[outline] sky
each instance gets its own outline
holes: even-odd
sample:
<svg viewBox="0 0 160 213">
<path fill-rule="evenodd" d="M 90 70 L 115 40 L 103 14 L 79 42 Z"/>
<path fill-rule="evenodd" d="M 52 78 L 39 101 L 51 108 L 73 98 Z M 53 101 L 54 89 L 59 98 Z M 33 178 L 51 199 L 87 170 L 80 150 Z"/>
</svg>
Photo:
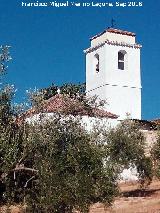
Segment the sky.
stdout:
<svg viewBox="0 0 160 213">
<path fill-rule="evenodd" d="M 116 22 L 115 28 L 130 31 L 136 33 L 136 39 L 138 43 L 142 44 L 141 55 L 142 100 L 142 119 L 150 119 L 160 118 L 160 11 L 160 0 L 126 1 L 120 1 L 110 0 L 112 1 L 96 0 L 92 4 L 101 3 L 112 3 L 113 7 L 105 6 L 107 7 L 94 6 L 84 7 L 82 4 L 87 3 L 92 1 L 79 0 L 73 1 L 81 4 L 79 8 L 71 5 L 72 0 L 68 1 L 68 7 L 61 7 L 49 6 L 49 5 L 62 2 L 66 3 L 67 1 L 36 0 L 0 0 L 0 45 L 11 45 L 10 53 L 13 59 L 8 64 L 8 72 L 5 78 L 5 81 L 15 85 L 16 91 L 15 102 L 24 102 L 26 95 L 25 91 L 31 89 L 49 87 L 52 83 L 59 85 L 66 83 L 81 83 L 85 82 L 85 55 L 82 51 L 90 46 L 89 38 L 103 31 L 111 25 L 112 17 Z M 47 3 L 48 7 L 21 6 L 28 3 Z M 117 2 L 126 3 L 125 7 L 115 6 Z M 140 6 L 129 6 L 131 3 Z"/>
</svg>

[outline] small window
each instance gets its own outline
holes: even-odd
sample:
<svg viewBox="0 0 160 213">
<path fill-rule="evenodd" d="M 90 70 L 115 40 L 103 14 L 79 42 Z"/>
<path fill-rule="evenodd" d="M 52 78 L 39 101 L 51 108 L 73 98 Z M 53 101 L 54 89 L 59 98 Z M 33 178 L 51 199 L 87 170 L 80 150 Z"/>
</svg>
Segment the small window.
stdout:
<svg viewBox="0 0 160 213">
<path fill-rule="evenodd" d="M 97 54 L 94 55 L 95 67 L 95 71 L 98 72 L 99 72 L 99 55 Z"/>
<path fill-rule="evenodd" d="M 118 69 L 123 70 L 126 68 L 126 51 L 119 51 L 118 54 Z"/>
</svg>

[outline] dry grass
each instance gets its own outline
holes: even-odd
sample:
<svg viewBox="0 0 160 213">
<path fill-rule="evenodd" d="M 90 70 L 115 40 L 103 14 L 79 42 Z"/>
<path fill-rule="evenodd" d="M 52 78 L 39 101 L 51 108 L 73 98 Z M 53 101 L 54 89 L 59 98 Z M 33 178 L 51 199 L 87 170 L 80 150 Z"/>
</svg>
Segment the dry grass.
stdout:
<svg viewBox="0 0 160 213">
<path fill-rule="evenodd" d="M 23 208 L 20 206 L 19 205 L 15 206 L 11 205 L 13 206 L 8 207 L 6 206 L 0 207 L 0 212 L 3 213 L 23 213 Z"/>
<path fill-rule="evenodd" d="M 97 204 L 91 207 L 90 213 L 160 213 L 160 181 L 153 181 L 153 182 L 149 187 L 147 190 L 143 191 L 139 189 L 138 188 L 138 184 L 134 183 L 126 184 L 121 184 L 120 186 L 122 194 L 122 196 L 116 199 L 112 207 L 105 210 L 102 204 Z"/>
</svg>

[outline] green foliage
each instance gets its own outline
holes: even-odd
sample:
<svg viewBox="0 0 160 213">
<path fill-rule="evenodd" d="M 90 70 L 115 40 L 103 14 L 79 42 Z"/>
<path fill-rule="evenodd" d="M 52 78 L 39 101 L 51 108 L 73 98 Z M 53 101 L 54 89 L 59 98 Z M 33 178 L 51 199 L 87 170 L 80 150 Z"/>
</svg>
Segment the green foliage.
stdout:
<svg viewBox="0 0 160 213">
<path fill-rule="evenodd" d="M 61 95 L 62 94 L 67 94 L 70 96 L 68 97 L 75 98 L 76 98 L 76 97 L 80 99 L 81 97 L 82 99 L 85 94 L 85 84 L 63 84 L 60 88 Z"/>
<path fill-rule="evenodd" d="M 13 95 L 13 88 L 8 86 L 3 89 L 1 89 L 0 94 L 0 146 L 0 166 L 1 182 L 0 187 L 4 188 L 3 187 L 5 182 L 5 188 L 7 189 L 7 193 L 11 193 L 11 189 L 8 187 L 10 183 L 10 179 L 8 182 L 8 175 L 14 172 L 11 171 L 16 167 L 17 163 L 21 157 L 22 146 L 23 138 L 23 131 L 24 133 L 23 125 L 19 126 L 16 122 L 16 113 L 13 108 L 11 104 L 11 102 Z"/>
<path fill-rule="evenodd" d="M 52 97 L 58 94 L 58 89 L 60 90 L 60 94 L 62 94 L 66 95 L 71 98 L 76 98 L 80 100 L 80 101 L 84 101 L 83 100 L 85 96 L 85 84 L 73 84 L 69 83 L 71 84 L 63 84 L 62 86 L 58 86 L 54 84 L 53 84 L 50 86 L 49 87 L 38 90 L 31 91 L 33 90 L 28 91 L 28 95 L 31 102 L 32 106 L 39 106 L 45 100 L 47 100 Z"/>
<path fill-rule="evenodd" d="M 160 160 L 160 134 L 159 132 L 157 139 L 157 140 L 153 147 L 151 152 L 152 154 L 153 159 L 156 160 Z"/>
<path fill-rule="evenodd" d="M 28 195 L 28 199 L 27 200 L 35 211 L 40 212 L 72 212 L 74 208 L 83 212 L 88 212 L 89 205 L 96 202 L 102 202 L 110 204 L 117 192 L 116 173 L 113 172 L 113 165 L 104 165 L 105 153 L 104 145 L 102 144 L 98 146 L 91 140 L 92 137 L 85 130 L 78 121 L 73 121 L 73 118 L 65 120 L 60 117 L 51 121 L 47 121 L 39 124 L 35 124 L 29 127 L 29 131 L 27 139 L 25 143 L 27 148 L 23 162 L 26 167 L 31 166 L 38 170 L 38 179 L 34 182 L 33 180 L 33 187 L 31 191 Z"/>
<path fill-rule="evenodd" d="M 145 139 L 142 132 L 139 129 L 138 125 L 133 121 L 129 120 L 125 120 L 119 125 L 115 128 L 110 131 L 106 136 L 107 143 L 107 147 L 108 155 L 110 155 L 111 160 L 117 167 L 117 169 L 122 171 L 123 169 L 131 167 L 136 167 L 139 175 L 139 179 L 142 184 L 146 182 L 146 180 L 149 184 L 153 177 L 152 164 L 151 158 L 145 156 Z"/>
<path fill-rule="evenodd" d="M 156 143 L 154 144 L 151 151 L 151 155 L 154 163 L 155 174 L 159 179 L 160 177 L 160 132 L 158 132 L 158 135 Z"/>
<path fill-rule="evenodd" d="M 11 86 L 4 86 L 1 82 L 0 93 L 0 167 L 1 169 L 4 162 L 3 158 L 4 154 L 3 150 L 4 152 L 8 151 L 9 150 L 5 150 L 5 147 L 4 142 L 7 146 L 8 142 L 9 140 L 10 142 L 11 135 L 13 132 L 12 128 L 13 114 L 13 110 L 11 106 L 11 101 L 13 94 L 13 87 Z M 7 68 L 7 67 L 6 63 L 8 62 L 10 58 L 9 53 L 8 46 L 1 46 L 0 49 L 1 53 L 0 54 L 0 75 L 4 74 L 6 72 Z"/>
<path fill-rule="evenodd" d="M 5 184 L 6 190 L 3 197 L 8 202 L 27 202 L 31 212 L 73 212 L 73 209 L 77 209 L 83 212 L 88 212 L 90 204 L 97 202 L 102 202 L 109 205 L 117 194 L 117 173 L 114 171 L 112 163 L 106 164 L 103 163 L 106 157 L 104 144 L 97 145 L 93 139 L 93 136 L 84 129 L 80 124 L 78 120 L 70 119 L 65 119 L 59 116 L 54 119 L 43 122 L 39 122 L 32 124 L 23 123 L 23 121 L 18 122 L 17 115 L 13 109 L 11 102 L 13 95 L 13 90 L 9 89 L 1 90 L 1 109 L 0 113 L 1 117 L 0 153 L 1 175 L 2 185 Z"/>
<path fill-rule="evenodd" d="M 153 165 L 151 157 L 148 157 L 144 155 L 142 158 L 138 158 L 138 159 L 135 164 L 139 175 L 139 180 L 141 184 L 141 188 L 142 187 L 148 186 L 151 182 L 153 178 L 154 173 L 153 169 Z"/>
<path fill-rule="evenodd" d="M 13 88 L 9 86 L 4 87 L 6 88 L 1 88 L 0 91 L 0 126 L 2 127 L 7 126 L 12 118 L 13 112 L 13 110 L 11 106 L 11 101 L 13 94 Z"/>
<path fill-rule="evenodd" d="M 145 157 L 144 151 L 145 145 L 143 136 L 136 124 L 130 121 L 125 121 L 114 129 L 108 130 L 99 128 L 96 126 L 94 132 L 88 132 L 82 127 L 78 118 L 70 117 L 66 118 L 59 115 L 49 120 L 40 120 L 35 123 L 28 124 L 23 122 L 18 125 L 15 122 L 15 113 L 9 113 L 12 126 L 7 125 L 7 128 L 13 133 L 8 136 L 8 132 L 4 132 L 1 137 L 1 154 L 3 154 L 1 160 L 3 179 L 6 185 L 6 191 L 5 195 L 7 200 L 17 202 L 23 201 L 28 204 L 28 212 L 57 212 L 61 213 L 72 212 L 76 209 L 82 212 L 87 212 L 91 203 L 102 202 L 106 204 L 111 204 L 118 191 L 117 184 L 118 176 L 124 168 L 128 168 L 133 165 L 136 166 L 141 181 L 151 180 L 152 176 L 152 166 L 150 158 Z"/>
<path fill-rule="evenodd" d="M 46 88 L 40 90 L 41 94 L 43 94 L 43 99 L 46 100 L 47 100 L 52 97 L 56 95 L 57 94 L 58 86 L 57 86 L 53 84 L 52 85 Z"/>
<path fill-rule="evenodd" d="M 1 174 L 0 183 L 0 189 L 1 193 L 0 194 L 0 200 L 2 200 L 2 195 L 5 189 L 6 185 L 5 183 L 4 185 L 4 180 L 7 175 L 8 171 L 12 168 L 13 165 L 16 160 L 17 151 L 17 147 L 19 134 L 17 130 L 17 126 L 14 121 L 15 117 L 14 111 L 12 107 L 11 101 L 14 93 L 14 89 L 13 86 L 5 85 L 4 86 L 2 81 L 0 89 L 0 176 Z M 7 70 L 7 63 L 11 58 L 9 54 L 9 46 L 1 46 L 0 49 L 0 75 L 4 74 Z"/>
<path fill-rule="evenodd" d="M 7 62 L 12 59 L 11 58 L 9 51 L 10 46 L 4 45 L 2 46 L 0 46 L 0 75 L 3 74 L 7 71 Z"/>
</svg>

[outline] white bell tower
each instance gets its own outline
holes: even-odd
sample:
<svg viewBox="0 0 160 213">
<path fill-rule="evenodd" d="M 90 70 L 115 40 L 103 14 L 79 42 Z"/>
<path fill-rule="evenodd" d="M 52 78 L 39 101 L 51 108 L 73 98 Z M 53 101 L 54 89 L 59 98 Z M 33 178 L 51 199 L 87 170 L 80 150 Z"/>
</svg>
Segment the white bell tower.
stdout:
<svg viewBox="0 0 160 213">
<path fill-rule="evenodd" d="M 137 119 L 141 119 L 141 85 L 140 62 L 140 51 L 141 45 L 136 43 L 136 37 L 135 33 L 130 32 L 113 28 L 109 28 L 101 33 L 91 38 L 91 46 L 84 51 L 86 55 L 86 85 L 87 95 L 91 96 L 96 95 L 102 100 L 106 100 L 107 104 L 105 107 L 107 111 L 111 112 L 115 114 L 119 115 L 119 119 L 124 119 L 128 113 L 130 118 Z"/>
</svg>

